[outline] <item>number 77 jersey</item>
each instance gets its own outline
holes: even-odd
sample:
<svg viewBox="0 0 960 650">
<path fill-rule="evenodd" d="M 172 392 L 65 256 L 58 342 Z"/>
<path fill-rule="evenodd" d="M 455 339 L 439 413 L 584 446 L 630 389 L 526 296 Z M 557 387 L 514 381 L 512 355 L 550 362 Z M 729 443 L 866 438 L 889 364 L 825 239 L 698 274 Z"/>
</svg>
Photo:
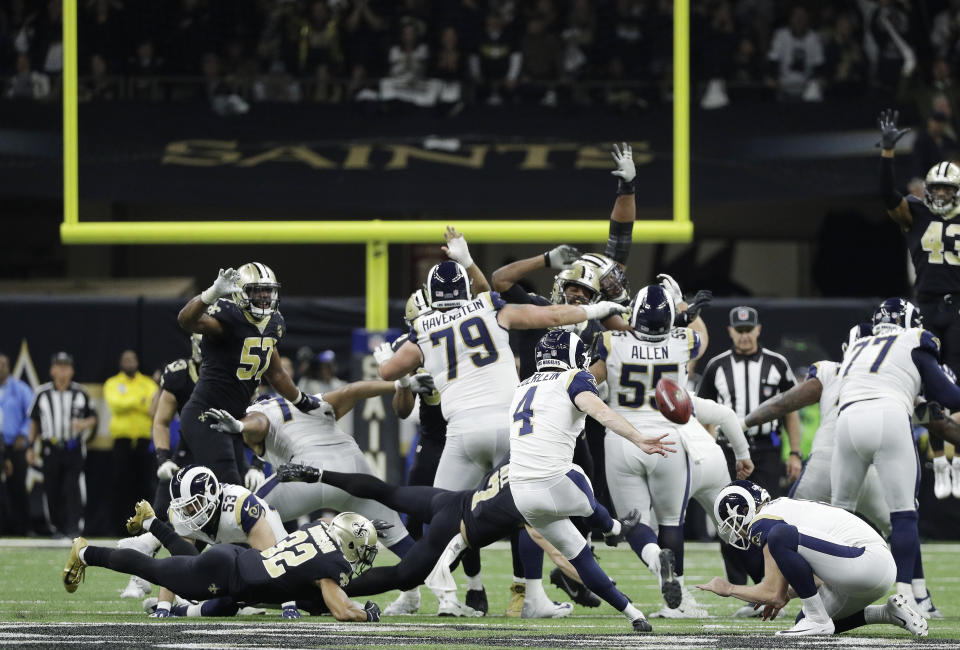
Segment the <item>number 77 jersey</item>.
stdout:
<svg viewBox="0 0 960 650">
<path fill-rule="evenodd" d="M 922 380 L 912 354 L 915 349 L 927 349 L 939 358 L 940 341 L 928 331 L 921 328 L 910 328 L 861 338 L 847 349 L 839 373 L 841 383 L 839 403 L 841 409 L 847 404 L 858 401 L 873 399 L 894 400 L 901 405 L 906 414 L 912 414 L 915 400 L 921 391 Z"/>
<path fill-rule="evenodd" d="M 411 340 L 415 340 L 424 358 L 423 367 L 431 373 L 441 397 L 441 406 L 444 418 L 449 422 L 458 414 L 479 409 L 501 409 L 505 416 L 513 395 L 513 391 L 519 380 L 513 354 L 509 344 L 509 333 L 497 320 L 497 314 L 505 304 L 497 292 L 484 292 L 468 303 L 458 308 L 443 312 L 437 311 L 419 317 L 413 322 Z"/>
</svg>

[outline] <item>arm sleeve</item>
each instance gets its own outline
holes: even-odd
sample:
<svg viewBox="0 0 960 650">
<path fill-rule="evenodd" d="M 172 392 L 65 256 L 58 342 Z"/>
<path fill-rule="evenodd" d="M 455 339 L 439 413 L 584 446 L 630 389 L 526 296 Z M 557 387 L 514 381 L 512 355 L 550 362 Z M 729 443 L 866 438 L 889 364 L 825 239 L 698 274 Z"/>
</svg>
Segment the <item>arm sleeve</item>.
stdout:
<svg viewBox="0 0 960 650">
<path fill-rule="evenodd" d="M 887 210 L 892 210 L 898 206 L 903 198 L 899 192 L 895 189 L 894 170 L 894 163 L 893 158 L 881 157 L 881 196 Z"/>
<path fill-rule="evenodd" d="M 633 222 L 620 222 L 611 220 L 609 226 L 609 231 L 608 240 L 604 252 L 606 256 L 625 266 L 627 262 L 632 241 Z M 630 194 L 634 194 L 631 190 Z"/>
<path fill-rule="evenodd" d="M 722 429 L 724 434 L 730 442 L 735 455 L 736 460 L 743 460 L 750 457 L 748 442 L 741 428 L 739 419 L 736 413 L 728 407 L 711 400 L 691 395 L 692 402 L 696 419 L 703 425 L 719 425 Z"/>
<path fill-rule="evenodd" d="M 750 525 L 749 534 L 750 544 L 761 548 L 766 544 L 768 535 L 775 526 L 786 524 L 782 519 L 768 515 L 758 515 Z"/>
<path fill-rule="evenodd" d="M 264 507 L 256 496 L 248 493 L 242 504 L 237 510 L 238 523 L 245 534 L 249 534 L 258 520 L 264 516 Z"/>
<path fill-rule="evenodd" d="M 599 397 L 599 390 L 591 373 L 584 371 L 579 371 L 571 377 L 567 387 L 567 391 L 570 401 L 575 404 L 575 400 L 576 396 L 583 392 L 591 392 Z"/>
<path fill-rule="evenodd" d="M 928 400 L 936 401 L 946 408 L 953 410 L 960 410 L 960 387 L 950 381 L 939 365 L 937 356 L 927 347 L 922 346 L 913 349 L 911 353 L 912 358 L 918 370 L 925 387 L 925 395 Z"/>
<path fill-rule="evenodd" d="M 501 299 L 507 303 L 516 304 L 533 304 L 533 298 L 517 284 L 513 284 L 510 288 L 505 291 L 498 294 Z"/>
</svg>

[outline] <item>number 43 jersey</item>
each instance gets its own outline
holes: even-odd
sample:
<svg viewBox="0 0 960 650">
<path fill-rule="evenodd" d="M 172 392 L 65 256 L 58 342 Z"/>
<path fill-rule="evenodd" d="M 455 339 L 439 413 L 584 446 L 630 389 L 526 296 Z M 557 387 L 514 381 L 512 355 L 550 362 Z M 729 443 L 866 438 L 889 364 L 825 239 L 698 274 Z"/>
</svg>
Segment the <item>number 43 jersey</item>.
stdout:
<svg viewBox="0 0 960 650">
<path fill-rule="evenodd" d="M 424 368 L 433 375 L 439 394 L 444 418 L 450 423 L 457 414 L 477 409 L 499 409 L 505 411 L 511 400 L 518 378 L 513 354 L 509 344 L 509 332 L 497 322 L 497 313 L 506 304 L 496 292 L 483 292 L 466 305 L 444 312 L 433 312 L 419 317 L 413 322 L 411 339 L 417 343 L 424 358 Z"/>
<path fill-rule="evenodd" d="M 223 329 L 223 336 L 204 335 L 201 343 L 202 363 L 197 384 L 188 403 L 189 407 L 226 409 L 236 419 L 242 417 L 269 364 L 274 348 L 285 332 L 285 322 L 280 312 L 275 312 L 268 317 L 258 321 L 229 300 L 221 299 L 207 309 L 207 314 L 220 322 Z"/>
<path fill-rule="evenodd" d="M 882 399 L 893 400 L 901 406 L 906 414 L 912 414 L 915 400 L 921 390 L 922 380 L 912 355 L 913 349 L 926 348 L 939 358 L 939 340 L 928 331 L 920 327 L 860 338 L 846 350 L 839 374 L 841 382 L 839 403 L 841 411 L 845 405 L 853 402 L 872 399 Z"/>
</svg>

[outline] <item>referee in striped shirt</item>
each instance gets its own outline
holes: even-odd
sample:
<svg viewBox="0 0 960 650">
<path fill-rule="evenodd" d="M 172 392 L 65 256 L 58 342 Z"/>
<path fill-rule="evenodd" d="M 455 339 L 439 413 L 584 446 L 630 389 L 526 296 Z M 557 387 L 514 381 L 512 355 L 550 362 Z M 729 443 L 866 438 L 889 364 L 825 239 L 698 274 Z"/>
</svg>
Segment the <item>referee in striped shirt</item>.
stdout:
<svg viewBox="0 0 960 650">
<path fill-rule="evenodd" d="M 82 484 L 87 441 L 93 436 L 97 420 L 90 397 L 85 388 L 72 381 L 74 370 L 72 355 L 59 351 L 51 360 L 50 375 L 53 381 L 39 386 L 30 410 L 30 443 L 41 440 L 46 512 L 53 534 L 74 537 L 81 533 L 85 488 Z"/>
</svg>

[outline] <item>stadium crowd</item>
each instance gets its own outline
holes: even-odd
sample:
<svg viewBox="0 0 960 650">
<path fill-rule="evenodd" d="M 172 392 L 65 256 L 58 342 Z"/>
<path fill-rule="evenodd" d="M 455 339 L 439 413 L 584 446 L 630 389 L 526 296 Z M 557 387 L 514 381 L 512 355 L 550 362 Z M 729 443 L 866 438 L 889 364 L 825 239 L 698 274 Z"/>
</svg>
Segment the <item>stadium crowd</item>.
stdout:
<svg viewBox="0 0 960 650">
<path fill-rule="evenodd" d="M 300 102 L 335 103 L 393 101 L 460 108 L 471 102 L 639 106 L 671 99 L 672 3 L 667 0 L 401 0 L 197 0 L 161 1 L 85 0 L 79 10 L 81 97 L 86 100 L 186 100 L 207 98 L 222 113 L 246 112 L 252 102 Z M 739 98 L 814 102 L 869 93 L 918 99 L 923 118 L 933 111 L 921 98 L 942 92 L 953 107 L 957 94 L 954 79 L 960 51 L 960 4 L 955 0 L 858 0 L 787 2 L 768 0 L 692 0 L 693 74 L 702 108 L 720 108 Z M 56 99 L 62 67 L 61 2 L 33 3 L 16 0 L 0 6 L 0 76 L 5 77 L 5 98 Z"/>
</svg>

